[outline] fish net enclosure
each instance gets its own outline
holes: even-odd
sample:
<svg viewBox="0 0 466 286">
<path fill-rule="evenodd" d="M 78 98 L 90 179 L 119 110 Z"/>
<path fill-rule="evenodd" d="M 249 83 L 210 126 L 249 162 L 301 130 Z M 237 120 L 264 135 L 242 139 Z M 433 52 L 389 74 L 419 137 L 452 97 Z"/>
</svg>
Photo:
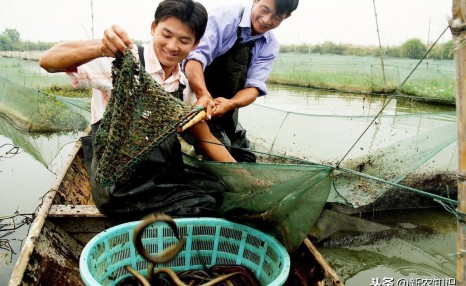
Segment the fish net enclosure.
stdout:
<svg viewBox="0 0 466 286">
<path fill-rule="evenodd" d="M 58 86 L 70 83 L 65 75 L 50 75 L 40 68 L 37 61 L 25 60 L 17 58 L 10 58 L 0 57 L 0 114 L 14 124 L 17 128 L 35 132 L 53 132 L 58 131 L 81 130 L 85 128 L 89 125 L 90 113 L 90 100 L 86 98 L 67 98 L 53 95 L 44 91 L 43 88 L 54 85 Z"/>
<path fill-rule="evenodd" d="M 185 104 L 165 90 L 145 71 L 140 63 L 128 49 L 122 57 L 114 60 L 112 66 L 113 89 L 108 105 L 95 135 L 94 145 L 95 155 L 98 159 L 96 166 L 96 181 L 99 186 L 105 186 L 126 181 L 133 170 L 133 166 L 143 159 L 146 154 L 161 143 L 170 135 L 175 132 L 178 125 L 192 115 L 193 108 Z"/>
<path fill-rule="evenodd" d="M 370 115 L 343 115 L 311 114 L 281 110 L 258 104 L 254 104 L 240 111 L 240 122 L 246 130 L 255 150 L 261 152 L 278 154 L 334 168 L 332 186 L 328 202 L 359 210 L 369 210 L 438 205 L 431 199 L 438 195 L 445 198 L 455 198 L 457 189 L 456 181 L 457 153 L 456 112 L 440 112 L 412 114 L 393 112 L 388 108 L 376 118 Z M 253 120 L 259 116 L 261 121 Z M 394 99 L 390 104 L 396 104 Z"/>
</svg>

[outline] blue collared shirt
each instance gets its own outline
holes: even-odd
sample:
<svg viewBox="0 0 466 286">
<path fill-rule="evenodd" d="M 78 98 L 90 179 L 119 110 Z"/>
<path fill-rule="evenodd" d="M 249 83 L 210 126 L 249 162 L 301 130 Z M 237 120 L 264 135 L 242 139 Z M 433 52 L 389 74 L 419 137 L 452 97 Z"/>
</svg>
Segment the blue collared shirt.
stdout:
<svg viewBox="0 0 466 286">
<path fill-rule="evenodd" d="M 251 17 L 252 3 L 246 6 L 241 18 L 242 4 L 232 4 L 221 6 L 210 11 L 206 31 L 197 48 L 191 52 L 187 58 L 196 60 L 202 64 L 203 69 L 219 56 L 225 53 L 232 48 L 237 39 L 237 28 L 241 27 L 241 33 L 242 43 L 256 40 L 254 47 L 252 49 L 252 57 L 251 62 L 248 68 L 245 87 L 256 87 L 259 91 L 259 95 L 265 95 L 267 92 L 265 83 L 273 67 L 273 62 L 279 51 L 279 43 L 271 30 L 263 34 L 252 36 L 251 21 Z"/>
</svg>

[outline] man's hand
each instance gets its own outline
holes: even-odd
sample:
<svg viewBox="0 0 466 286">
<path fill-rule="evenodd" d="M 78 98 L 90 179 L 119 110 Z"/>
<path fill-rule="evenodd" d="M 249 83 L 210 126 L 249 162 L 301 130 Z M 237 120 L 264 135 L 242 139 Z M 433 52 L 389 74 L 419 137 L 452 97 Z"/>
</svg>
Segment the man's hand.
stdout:
<svg viewBox="0 0 466 286">
<path fill-rule="evenodd" d="M 206 111 L 206 117 L 207 119 L 211 119 L 211 117 L 215 108 L 215 104 L 214 100 L 211 96 L 210 94 L 204 94 L 200 97 L 199 97 L 197 101 L 194 105 L 195 106 L 203 106 L 205 111 Z"/>
<path fill-rule="evenodd" d="M 215 108 L 212 113 L 212 117 L 219 117 L 231 110 L 235 109 L 235 107 L 232 101 L 223 97 L 218 97 L 214 99 L 215 104 Z"/>
<path fill-rule="evenodd" d="M 105 30 L 99 49 L 100 56 L 113 57 L 122 56 L 125 51 L 128 47 L 131 48 L 134 46 L 128 34 L 124 29 L 117 25 L 113 25 L 113 26 Z"/>
</svg>

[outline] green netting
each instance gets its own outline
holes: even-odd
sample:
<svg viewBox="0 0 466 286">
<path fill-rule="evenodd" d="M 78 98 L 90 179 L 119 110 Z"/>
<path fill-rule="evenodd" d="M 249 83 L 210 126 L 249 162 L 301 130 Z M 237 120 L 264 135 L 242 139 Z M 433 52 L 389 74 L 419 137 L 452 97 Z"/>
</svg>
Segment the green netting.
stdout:
<svg viewBox="0 0 466 286">
<path fill-rule="evenodd" d="M 384 180 L 446 195 L 449 190 L 453 196 L 456 189 L 455 173 L 457 164 L 456 133 L 456 118 L 454 112 L 410 114 L 397 114 L 388 110 L 367 130 L 363 137 L 359 138 L 375 116 L 347 116 L 308 114 L 284 111 L 254 104 L 241 110 L 239 115 L 241 124 L 248 132 L 248 136 L 256 150 L 269 153 L 280 154 L 330 166 L 338 166 L 380 178 L 382 181 L 375 181 L 353 173 L 335 172 L 335 183 L 328 201 L 345 204 L 357 208 L 373 203 L 383 196 L 385 192 L 394 187 L 381 182 Z M 354 142 L 357 142 L 351 152 L 347 154 Z M 339 164 L 346 154 L 346 159 Z"/>
<path fill-rule="evenodd" d="M 18 57 L 0 57 L 0 76 L 4 77 L 17 84 L 28 87 L 35 88 L 48 87 L 54 85 L 64 86 L 69 85 L 69 78 L 63 73 L 49 73 L 40 67 L 38 61 L 39 54 L 30 60 L 22 59 L 19 54 Z"/>
<path fill-rule="evenodd" d="M 415 59 L 384 57 L 384 67 L 382 68 L 380 57 L 339 55 L 312 53 L 280 53 L 275 62 L 269 81 L 280 83 L 294 83 L 303 86 L 311 86 L 317 88 L 335 88 L 340 90 L 369 91 L 384 91 L 396 89 L 408 76 L 419 61 Z M 429 97 L 444 98 L 454 98 L 455 92 L 455 73 L 453 61 L 449 60 L 436 60 L 428 59 L 416 68 L 416 72 L 411 76 L 410 81 L 401 88 L 401 92 L 409 94 L 425 95 Z"/>
<path fill-rule="evenodd" d="M 39 68 L 37 61 L 29 61 L 18 59 L 12 59 L 0 58 L 0 114 L 7 118 L 18 128 L 31 131 L 51 132 L 56 131 L 74 130 L 83 129 L 88 126 L 90 116 L 89 99 L 75 99 L 71 104 L 65 99 L 56 97 L 42 92 L 39 88 L 63 83 L 68 78 L 62 74 L 61 76 L 49 76 Z M 73 105 L 75 108 L 68 108 Z"/>
<path fill-rule="evenodd" d="M 113 85 L 112 94 L 107 107 L 95 136 L 94 146 L 96 158 L 99 158 L 96 167 L 96 181 L 99 186 L 107 186 L 128 179 L 134 166 L 147 154 L 166 139 L 169 135 L 176 131 L 177 125 L 188 115 L 192 114 L 192 107 L 188 106 L 165 90 L 147 73 L 128 49 L 122 58 L 118 58 L 113 61 L 112 70 Z"/>
<path fill-rule="evenodd" d="M 289 251 L 295 250 L 311 230 L 318 218 L 326 202 L 330 192 L 332 179 L 331 175 L 333 168 L 320 165 L 310 165 L 263 163 L 225 163 L 202 161 L 198 161 L 191 158 L 186 158 L 187 163 L 206 169 L 220 178 L 225 184 L 229 191 L 224 195 L 224 199 L 220 210 L 222 215 L 230 219 L 245 223 L 251 224 L 258 228 L 268 231 L 281 241 Z"/>
</svg>

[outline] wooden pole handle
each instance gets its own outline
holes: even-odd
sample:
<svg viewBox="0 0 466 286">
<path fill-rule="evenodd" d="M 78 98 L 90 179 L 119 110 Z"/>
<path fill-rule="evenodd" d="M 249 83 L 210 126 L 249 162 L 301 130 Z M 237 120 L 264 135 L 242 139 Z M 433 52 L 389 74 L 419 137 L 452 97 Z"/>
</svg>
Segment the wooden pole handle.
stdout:
<svg viewBox="0 0 466 286">
<path fill-rule="evenodd" d="M 201 120 L 206 116 L 206 112 L 203 110 L 202 110 L 192 119 L 186 123 L 186 124 L 181 127 L 179 132 L 183 132 L 184 131 L 190 127 L 197 123 Z"/>
</svg>

